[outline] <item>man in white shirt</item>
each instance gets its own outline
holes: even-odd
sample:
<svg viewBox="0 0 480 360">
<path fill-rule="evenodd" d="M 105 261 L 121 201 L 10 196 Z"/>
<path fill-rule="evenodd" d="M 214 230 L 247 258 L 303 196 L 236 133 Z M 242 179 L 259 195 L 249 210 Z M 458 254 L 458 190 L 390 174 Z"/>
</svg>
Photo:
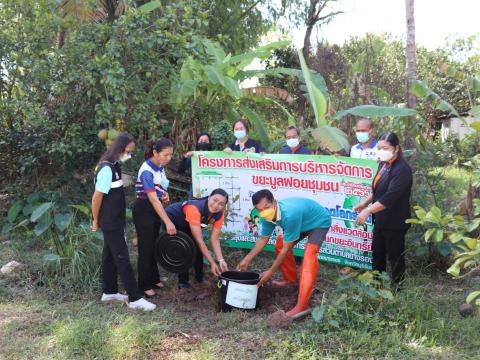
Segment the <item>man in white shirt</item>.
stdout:
<svg viewBox="0 0 480 360">
<path fill-rule="evenodd" d="M 373 121 L 368 118 L 360 118 L 356 124 L 356 137 L 359 143 L 351 147 L 350 153 L 350 157 L 355 158 L 377 160 L 377 140 L 373 137 L 374 131 Z"/>
</svg>

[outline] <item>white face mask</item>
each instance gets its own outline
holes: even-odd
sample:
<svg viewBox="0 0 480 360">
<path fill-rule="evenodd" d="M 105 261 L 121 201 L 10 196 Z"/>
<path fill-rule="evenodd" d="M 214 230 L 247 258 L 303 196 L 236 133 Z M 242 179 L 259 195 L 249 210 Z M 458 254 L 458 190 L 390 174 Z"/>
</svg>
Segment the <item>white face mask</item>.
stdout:
<svg viewBox="0 0 480 360">
<path fill-rule="evenodd" d="M 246 136 L 246 131 L 244 130 L 235 130 L 234 133 L 234 135 L 237 140 L 241 140 L 245 138 Z"/>
<path fill-rule="evenodd" d="M 377 151 L 377 155 L 378 157 L 381 162 L 386 162 L 392 159 L 394 155 L 392 151 L 381 149 Z"/>
<path fill-rule="evenodd" d="M 130 159 L 131 159 L 132 155 L 129 153 L 124 153 L 120 158 L 119 160 L 124 163 L 125 162 Z"/>
<path fill-rule="evenodd" d="M 291 147 L 289 148 L 294 148 L 299 145 L 299 139 L 297 138 L 290 138 L 292 139 L 287 139 L 286 142 L 287 146 Z"/>
</svg>

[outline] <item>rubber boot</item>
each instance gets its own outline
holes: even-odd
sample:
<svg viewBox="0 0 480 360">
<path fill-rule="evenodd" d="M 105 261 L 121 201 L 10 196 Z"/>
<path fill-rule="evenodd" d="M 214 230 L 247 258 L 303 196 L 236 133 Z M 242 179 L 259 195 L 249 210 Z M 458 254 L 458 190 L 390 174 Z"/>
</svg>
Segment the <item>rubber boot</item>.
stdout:
<svg viewBox="0 0 480 360">
<path fill-rule="evenodd" d="M 290 318 L 308 309 L 310 301 L 316 282 L 317 274 L 319 265 L 318 260 L 318 253 L 321 246 L 307 243 L 300 272 L 300 277 L 298 299 L 295 307 L 286 313 Z"/>
<path fill-rule="evenodd" d="M 297 282 L 297 271 L 295 259 L 292 251 L 290 250 L 287 255 L 284 261 L 281 265 L 281 270 L 283 277 L 283 281 L 272 281 L 273 284 L 279 286 L 285 286 Z M 284 242 L 283 241 L 283 235 L 278 233 L 275 246 L 275 253 L 277 257 L 283 247 Z"/>
</svg>

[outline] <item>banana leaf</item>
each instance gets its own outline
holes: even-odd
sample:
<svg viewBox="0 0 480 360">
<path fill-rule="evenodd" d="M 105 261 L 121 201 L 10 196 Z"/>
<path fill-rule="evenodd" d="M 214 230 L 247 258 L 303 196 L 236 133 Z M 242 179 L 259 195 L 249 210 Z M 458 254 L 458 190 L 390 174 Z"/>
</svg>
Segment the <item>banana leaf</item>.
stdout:
<svg viewBox="0 0 480 360">
<path fill-rule="evenodd" d="M 245 53 L 233 56 L 229 60 L 224 62 L 225 63 L 231 65 L 235 65 L 236 63 L 236 68 L 239 70 L 243 69 L 251 63 L 255 58 L 259 58 L 264 60 L 271 56 L 273 50 L 286 47 L 290 44 L 290 41 L 277 41 L 279 42 L 274 42 Z"/>
<path fill-rule="evenodd" d="M 413 109 L 394 107 L 390 107 L 371 105 L 362 105 L 354 107 L 348 109 L 337 112 L 333 117 L 333 119 L 338 120 L 344 117 L 349 114 L 356 116 L 371 118 L 375 118 L 388 116 L 399 117 L 404 117 L 416 115 L 416 111 Z"/>
<path fill-rule="evenodd" d="M 138 11 L 142 13 L 148 13 L 155 10 L 160 7 L 161 7 L 161 2 L 158 0 L 154 0 L 149 2 L 148 2 L 138 8 Z"/>
<path fill-rule="evenodd" d="M 233 79 L 228 77 L 225 77 L 223 86 L 228 90 L 229 94 L 233 97 L 242 97 L 243 95 L 243 93 L 240 88 L 236 80 Z"/>
<path fill-rule="evenodd" d="M 259 96 L 255 95 L 248 96 L 250 97 L 248 98 L 258 103 L 272 103 L 278 107 L 287 117 L 287 122 L 288 126 L 296 126 L 296 122 L 294 117 L 289 111 L 289 110 L 280 103 L 272 98 Z"/>
<path fill-rule="evenodd" d="M 312 80 L 311 73 L 306 64 L 302 51 L 298 48 L 297 52 L 299 57 L 303 75 L 308 92 L 308 97 L 310 100 L 310 104 L 313 108 L 317 125 L 317 129 L 312 130 L 312 135 L 318 144 L 332 152 L 338 152 L 343 149 L 348 152 L 350 146 L 347 135 L 340 129 L 330 126 L 325 118 L 325 115 L 327 111 L 327 99 Z"/>
<path fill-rule="evenodd" d="M 343 149 L 348 154 L 350 146 L 347 135 L 341 130 L 335 127 L 328 125 L 323 125 L 311 130 L 311 134 L 317 143 L 331 152 L 334 153 L 341 151 Z"/>
<path fill-rule="evenodd" d="M 250 120 L 255 127 L 260 139 L 259 139 L 264 147 L 264 148 L 268 148 L 270 145 L 270 141 L 267 134 L 266 127 L 265 128 L 266 121 L 258 114 L 252 110 L 246 107 L 240 107 L 240 111 Z"/>
<path fill-rule="evenodd" d="M 306 97 L 308 98 L 308 91 L 302 71 L 303 70 L 280 67 L 275 68 L 260 70 L 250 70 L 239 72 L 236 78 L 241 81 L 249 78 L 254 77 L 262 78 L 269 75 L 272 76 L 276 76 L 287 75 L 296 77 L 300 82 L 300 87 Z M 317 88 L 319 88 L 322 93 L 327 100 L 329 99 L 329 95 L 327 86 L 325 80 L 321 74 L 310 69 L 307 70 L 310 72 L 310 77 L 313 82 Z"/>
<path fill-rule="evenodd" d="M 205 47 L 207 53 L 210 57 L 215 63 L 222 63 L 226 57 L 226 55 L 222 47 L 217 43 L 215 43 L 205 38 L 201 38 L 201 42 Z"/>
<path fill-rule="evenodd" d="M 314 111 L 316 121 L 318 127 L 323 125 L 327 125 L 327 120 L 326 122 L 325 116 L 327 109 L 327 100 L 318 87 L 316 87 L 312 80 L 311 73 L 307 65 L 302 52 L 300 49 L 296 49 L 299 57 L 303 75 L 308 92 L 308 96 L 311 105 Z"/>
<path fill-rule="evenodd" d="M 431 90 L 425 82 L 418 80 L 411 85 L 410 90 L 411 93 L 418 97 L 431 102 L 435 109 L 446 112 L 449 114 L 452 114 L 460 118 L 460 116 L 456 109 L 449 103 L 441 98 L 438 94 Z"/>
</svg>

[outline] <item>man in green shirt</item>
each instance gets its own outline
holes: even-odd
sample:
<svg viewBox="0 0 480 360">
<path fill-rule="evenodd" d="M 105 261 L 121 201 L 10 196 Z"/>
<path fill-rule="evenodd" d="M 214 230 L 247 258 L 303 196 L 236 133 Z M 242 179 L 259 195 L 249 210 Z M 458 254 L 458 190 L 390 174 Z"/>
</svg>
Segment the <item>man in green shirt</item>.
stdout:
<svg viewBox="0 0 480 360">
<path fill-rule="evenodd" d="M 237 269 L 243 271 L 247 269 L 251 261 L 263 250 L 276 226 L 282 227 L 284 244 L 275 261 L 267 271 L 263 272 L 257 286 L 261 286 L 269 280 L 282 264 L 295 245 L 303 238 L 308 237 L 300 272 L 299 294 L 296 306 L 286 313 L 290 318 L 308 310 L 310 300 L 316 281 L 318 269 L 318 253 L 322 244 L 331 225 L 331 216 L 328 210 L 313 200 L 305 198 L 290 198 L 277 201 L 269 190 L 264 189 L 257 192 L 252 197 L 252 203 L 259 212 L 263 220 L 261 224 L 260 237 L 253 248 L 238 265 Z"/>
</svg>

